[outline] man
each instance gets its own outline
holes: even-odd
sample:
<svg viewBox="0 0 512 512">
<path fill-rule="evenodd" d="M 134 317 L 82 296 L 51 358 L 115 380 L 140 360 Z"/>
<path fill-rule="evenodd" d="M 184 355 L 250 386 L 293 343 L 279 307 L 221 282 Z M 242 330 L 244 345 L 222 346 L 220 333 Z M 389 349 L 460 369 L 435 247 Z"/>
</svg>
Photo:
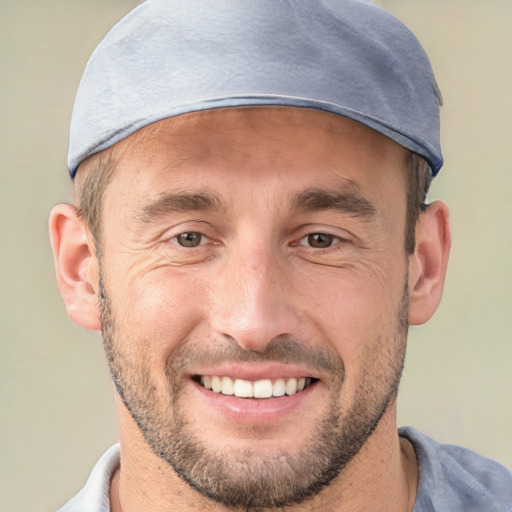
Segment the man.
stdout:
<svg viewBox="0 0 512 512">
<path fill-rule="evenodd" d="M 84 328 L 102 331 L 107 358 L 117 393 L 120 445 L 110 449 L 98 463 L 85 487 L 62 511 L 209 510 L 434 511 L 451 510 L 509 511 L 512 505 L 512 476 L 504 467 L 462 448 L 443 446 L 411 428 L 396 430 L 396 397 L 404 359 L 408 326 L 427 322 L 440 302 L 450 245 L 448 210 L 442 202 L 423 204 L 430 180 L 442 166 L 439 138 L 439 92 L 427 57 L 415 37 L 392 16 L 366 2 L 148 0 L 117 24 L 93 54 L 80 85 L 71 126 L 69 169 L 76 188 L 76 206 L 59 205 L 51 212 L 50 229 L 59 285 L 70 317 Z"/>
</svg>

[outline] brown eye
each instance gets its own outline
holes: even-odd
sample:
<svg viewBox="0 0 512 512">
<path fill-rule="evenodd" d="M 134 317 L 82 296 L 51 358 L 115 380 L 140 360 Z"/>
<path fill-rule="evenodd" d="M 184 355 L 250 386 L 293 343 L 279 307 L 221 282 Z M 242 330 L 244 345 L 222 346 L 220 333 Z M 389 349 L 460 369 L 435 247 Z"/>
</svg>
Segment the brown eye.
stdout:
<svg viewBox="0 0 512 512">
<path fill-rule="evenodd" d="M 193 247 L 197 247 L 203 243 L 203 236 L 201 233 L 193 232 L 187 232 L 178 235 L 175 237 L 176 241 L 180 246 L 189 248 Z"/>
<path fill-rule="evenodd" d="M 313 248 L 325 248 L 329 247 L 333 244 L 335 237 L 332 235 L 324 233 L 311 233 L 306 237 L 307 241 L 307 245 Z"/>
</svg>

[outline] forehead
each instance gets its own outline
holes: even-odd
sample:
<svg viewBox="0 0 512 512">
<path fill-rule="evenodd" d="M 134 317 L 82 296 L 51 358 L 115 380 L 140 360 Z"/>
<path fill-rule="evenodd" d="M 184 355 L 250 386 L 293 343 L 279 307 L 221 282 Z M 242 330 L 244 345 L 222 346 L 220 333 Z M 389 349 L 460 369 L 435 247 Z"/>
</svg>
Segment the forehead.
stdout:
<svg viewBox="0 0 512 512">
<path fill-rule="evenodd" d="M 198 187 L 224 187 L 232 190 L 244 182 L 260 187 L 279 181 L 279 190 L 284 194 L 290 189 L 322 182 L 343 180 L 363 190 L 368 189 L 395 191 L 402 195 L 404 190 L 405 149 L 381 134 L 357 122 L 329 113 L 310 109 L 286 107 L 240 107 L 192 113 L 164 120 L 142 129 L 115 146 L 112 152 L 118 163 L 116 173 L 109 187 L 115 189 L 118 196 L 123 190 L 130 196 L 154 196 L 169 187 L 183 188 Z"/>
</svg>

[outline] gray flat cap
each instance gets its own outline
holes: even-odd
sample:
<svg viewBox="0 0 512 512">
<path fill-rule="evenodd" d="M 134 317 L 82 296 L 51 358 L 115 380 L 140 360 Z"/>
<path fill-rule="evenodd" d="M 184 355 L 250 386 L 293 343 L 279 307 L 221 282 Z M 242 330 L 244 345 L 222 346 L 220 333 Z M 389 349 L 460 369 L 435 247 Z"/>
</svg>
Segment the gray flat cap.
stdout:
<svg viewBox="0 0 512 512">
<path fill-rule="evenodd" d="M 439 138 L 439 115 L 440 95 L 428 57 L 419 42 L 406 26 L 381 8 L 361 0 L 147 0 L 132 11 L 111 30 L 93 53 L 80 83 L 72 116 L 68 165 L 72 177 L 84 159 L 113 145 L 143 127 L 162 119 L 194 111 L 226 107 L 254 105 L 275 105 L 311 108 L 335 113 L 365 124 L 425 158 L 436 175 L 443 163 Z"/>
</svg>

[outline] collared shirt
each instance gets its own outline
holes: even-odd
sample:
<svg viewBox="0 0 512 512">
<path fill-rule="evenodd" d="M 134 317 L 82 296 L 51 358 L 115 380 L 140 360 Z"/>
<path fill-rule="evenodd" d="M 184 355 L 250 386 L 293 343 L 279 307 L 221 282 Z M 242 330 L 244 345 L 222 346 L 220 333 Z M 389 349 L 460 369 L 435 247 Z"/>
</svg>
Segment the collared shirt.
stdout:
<svg viewBox="0 0 512 512">
<path fill-rule="evenodd" d="M 411 427 L 399 428 L 399 434 L 411 442 L 415 450 L 419 466 L 419 480 L 416 503 L 412 512 L 512 512 L 512 472 L 499 463 L 483 457 L 470 450 L 458 446 L 441 444 Z M 57 512 L 110 512 L 109 490 L 111 477 L 120 464 L 120 452 L 119 445 L 115 445 L 104 454 L 94 468 L 84 488 L 62 508 Z"/>
</svg>

